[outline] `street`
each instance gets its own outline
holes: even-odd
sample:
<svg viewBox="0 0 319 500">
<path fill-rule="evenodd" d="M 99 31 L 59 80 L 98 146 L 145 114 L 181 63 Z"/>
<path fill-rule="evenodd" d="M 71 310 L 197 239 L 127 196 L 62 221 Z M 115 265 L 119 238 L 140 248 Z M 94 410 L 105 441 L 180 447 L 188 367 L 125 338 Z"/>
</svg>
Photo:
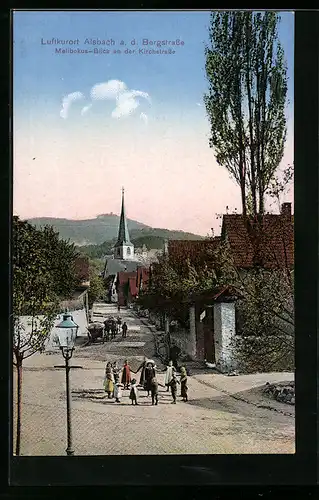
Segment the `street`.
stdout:
<svg viewBox="0 0 319 500">
<path fill-rule="evenodd" d="M 117 360 L 121 366 L 126 358 L 133 371 L 137 370 L 144 356 L 154 359 L 159 369 L 164 368 L 154 357 L 153 332 L 130 310 L 125 308 L 119 313 L 128 326 L 127 338 L 123 340 L 119 334 L 114 341 L 77 347 L 71 360 L 72 415 L 73 444 L 76 455 L 202 454 L 295 453 L 295 434 L 294 407 L 266 399 L 257 388 L 268 381 L 293 380 L 293 373 L 262 374 L 231 377 L 202 370 L 194 370 L 188 378 L 189 402 L 184 403 L 179 396 L 176 405 L 171 404 L 172 398 L 164 387 L 159 387 L 159 406 L 151 406 L 151 400 L 143 390 L 139 390 L 139 406 L 132 406 L 129 397 L 129 391 L 125 390 L 120 404 L 107 399 L 103 387 L 105 364 Z M 50 354 L 45 353 L 34 355 L 25 361 L 23 371 L 23 393 L 21 455 L 65 455 L 66 443 L 66 410 L 64 361 L 60 353 Z M 116 305 L 96 304 L 94 308 L 94 320 L 102 320 L 107 315 L 118 316 Z M 158 373 L 158 382 L 164 385 L 164 373 Z M 139 382 L 140 372 L 135 376 Z"/>
</svg>

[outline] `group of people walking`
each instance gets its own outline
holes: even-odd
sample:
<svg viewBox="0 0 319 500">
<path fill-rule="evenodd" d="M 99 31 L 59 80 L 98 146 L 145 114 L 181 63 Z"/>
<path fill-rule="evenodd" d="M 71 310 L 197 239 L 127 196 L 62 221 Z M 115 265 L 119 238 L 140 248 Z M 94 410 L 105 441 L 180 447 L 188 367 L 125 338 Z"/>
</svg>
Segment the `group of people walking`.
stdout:
<svg viewBox="0 0 319 500">
<path fill-rule="evenodd" d="M 104 329 L 106 340 L 115 339 L 116 335 L 122 331 L 122 338 L 126 338 L 128 329 L 127 323 L 125 322 L 122 323 L 122 319 L 119 315 L 117 318 L 111 317 L 107 318 L 104 322 Z"/>
<path fill-rule="evenodd" d="M 115 402 L 120 403 L 123 390 L 130 390 L 129 396 L 131 400 L 132 404 L 138 405 L 138 386 L 147 392 L 147 396 L 152 398 L 152 405 L 158 405 L 159 384 L 156 375 L 158 370 L 153 360 L 149 360 L 144 356 L 144 360 L 135 372 L 131 368 L 126 359 L 122 368 L 119 368 L 117 362 L 112 363 L 108 362 L 106 366 L 104 384 L 104 388 L 107 393 L 109 399 L 115 398 Z M 184 366 L 180 370 L 180 381 L 177 377 L 177 371 L 171 360 L 168 365 L 162 372 L 165 372 L 165 384 L 168 393 L 170 390 L 173 399 L 172 403 L 176 405 L 178 384 L 181 384 L 181 396 L 184 402 L 188 401 L 187 371 Z M 131 377 L 131 373 L 136 374 L 141 371 L 139 385 L 136 379 Z"/>
</svg>

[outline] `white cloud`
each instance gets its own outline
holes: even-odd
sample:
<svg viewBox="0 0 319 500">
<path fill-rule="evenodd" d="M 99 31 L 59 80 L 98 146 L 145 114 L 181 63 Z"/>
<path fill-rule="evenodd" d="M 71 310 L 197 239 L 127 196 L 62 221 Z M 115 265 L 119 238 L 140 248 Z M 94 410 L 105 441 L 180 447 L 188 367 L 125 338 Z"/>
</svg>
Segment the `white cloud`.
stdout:
<svg viewBox="0 0 319 500">
<path fill-rule="evenodd" d="M 125 92 L 119 93 L 116 99 L 116 108 L 113 110 L 112 115 L 113 118 L 118 118 L 130 115 L 140 104 L 137 97 L 145 98 L 148 102 L 151 102 L 149 94 L 141 91 L 132 90 Z"/>
<path fill-rule="evenodd" d="M 106 82 L 97 84 L 92 87 L 90 92 L 91 102 L 90 104 L 83 107 L 81 111 L 81 116 L 85 115 L 92 106 L 95 101 L 104 100 L 115 100 L 116 106 L 110 115 L 114 118 L 119 118 L 130 115 L 139 107 L 140 103 L 139 98 L 145 99 L 150 103 L 152 102 L 148 93 L 138 90 L 129 89 L 123 81 L 117 80 L 110 80 Z M 74 92 L 63 99 L 60 115 L 63 118 L 67 118 L 69 108 L 72 102 L 79 99 L 83 99 L 84 95 L 80 92 Z M 143 113 L 141 113 L 140 117 L 146 124 L 147 120 L 147 116 Z"/>
<path fill-rule="evenodd" d="M 60 112 L 60 116 L 65 119 L 69 116 L 68 115 L 69 109 L 72 103 L 78 100 L 84 99 L 84 95 L 80 92 L 75 92 L 69 94 L 63 98 L 62 103 L 62 108 Z"/>
<path fill-rule="evenodd" d="M 141 113 L 140 116 L 140 118 L 147 126 L 148 122 L 148 117 L 145 113 Z"/>
<path fill-rule="evenodd" d="M 202 104 L 198 102 L 195 104 L 200 107 L 202 106 Z"/>
<path fill-rule="evenodd" d="M 83 117 L 92 106 L 92 104 L 90 104 L 88 105 L 83 107 L 81 111 L 81 114 Z"/>
<path fill-rule="evenodd" d="M 130 115 L 140 105 L 138 97 L 144 98 L 150 102 L 150 96 L 145 92 L 137 90 L 130 90 L 124 82 L 119 80 L 110 80 L 104 83 L 97 84 L 93 86 L 90 93 L 92 100 L 116 100 L 116 106 L 111 115 L 114 118 L 119 118 Z"/>
<path fill-rule="evenodd" d="M 91 99 L 94 100 L 116 99 L 119 94 L 126 91 L 127 88 L 124 82 L 117 80 L 109 80 L 108 82 L 97 84 L 93 86 L 90 92 Z"/>
</svg>

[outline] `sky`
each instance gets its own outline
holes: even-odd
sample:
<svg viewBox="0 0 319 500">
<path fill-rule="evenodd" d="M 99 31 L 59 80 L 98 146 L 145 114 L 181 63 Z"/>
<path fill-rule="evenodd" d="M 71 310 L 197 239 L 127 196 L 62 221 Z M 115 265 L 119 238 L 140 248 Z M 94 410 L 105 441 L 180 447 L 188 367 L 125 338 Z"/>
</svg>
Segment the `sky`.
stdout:
<svg viewBox="0 0 319 500">
<path fill-rule="evenodd" d="M 43 217 L 56 217 L 72 219 L 90 219 L 100 214 L 120 212 L 121 190 L 124 185 L 127 217 L 151 226 L 182 230 L 204 235 L 211 233 L 212 226 L 217 235 L 220 223 L 215 214 L 224 213 L 226 208 L 240 210 L 240 191 L 225 168 L 218 165 L 208 144 L 210 128 L 202 98 L 208 87 L 205 72 L 204 48 L 208 39 L 209 11 L 154 12 L 58 11 L 14 11 L 13 18 L 13 211 L 22 218 Z M 293 87 L 294 17 L 292 12 L 281 13 L 279 33 L 288 67 L 287 138 L 283 164 L 293 163 Z M 152 54 L 144 52 L 151 49 L 171 51 L 165 54 Z M 150 42 L 174 41 L 175 45 L 158 46 Z M 292 201 L 292 188 L 282 201 Z"/>
</svg>

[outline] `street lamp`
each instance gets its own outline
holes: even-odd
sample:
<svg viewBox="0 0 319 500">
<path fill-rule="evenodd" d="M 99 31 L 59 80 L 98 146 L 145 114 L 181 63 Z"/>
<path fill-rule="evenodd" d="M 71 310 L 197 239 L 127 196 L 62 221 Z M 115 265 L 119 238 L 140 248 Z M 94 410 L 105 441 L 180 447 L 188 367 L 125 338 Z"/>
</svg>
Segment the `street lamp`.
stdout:
<svg viewBox="0 0 319 500">
<path fill-rule="evenodd" d="M 73 354 L 76 336 L 77 336 L 78 326 L 73 320 L 72 316 L 69 312 L 65 311 L 62 322 L 57 325 L 58 331 L 58 343 L 65 361 L 66 379 L 66 386 L 67 408 L 67 447 L 66 452 L 68 456 L 74 456 L 74 451 L 72 447 L 72 440 L 71 417 L 71 399 L 69 379 L 69 373 L 70 369 L 69 362 Z"/>
</svg>

